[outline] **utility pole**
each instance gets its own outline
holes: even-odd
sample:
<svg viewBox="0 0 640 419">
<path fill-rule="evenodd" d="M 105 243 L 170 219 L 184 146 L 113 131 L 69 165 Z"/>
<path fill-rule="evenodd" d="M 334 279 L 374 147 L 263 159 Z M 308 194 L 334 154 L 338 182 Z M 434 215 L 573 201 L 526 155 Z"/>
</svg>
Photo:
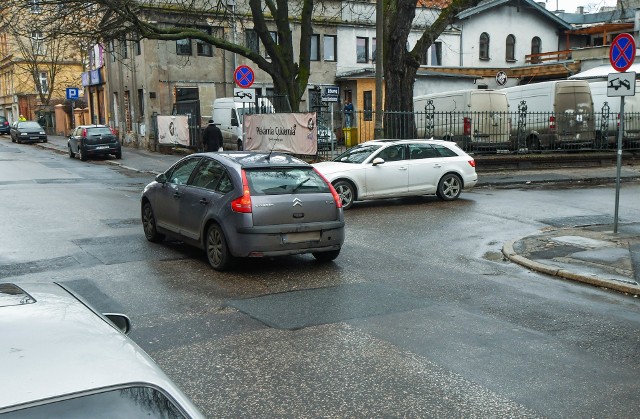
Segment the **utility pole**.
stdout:
<svg viewBox="0 0 640 419">
<path fill-rule="evenodd" d="M 376 87 L 375 114 L 375 126 L 374 137 L 377 139 L 384 137 L 383 122 L 383 49 L 383 38 L 384 34 L 383 29 L 383 0 L 376 0 L 376 67 L 375 72 L 376 80 L 375 89 Z"/>
</svg>

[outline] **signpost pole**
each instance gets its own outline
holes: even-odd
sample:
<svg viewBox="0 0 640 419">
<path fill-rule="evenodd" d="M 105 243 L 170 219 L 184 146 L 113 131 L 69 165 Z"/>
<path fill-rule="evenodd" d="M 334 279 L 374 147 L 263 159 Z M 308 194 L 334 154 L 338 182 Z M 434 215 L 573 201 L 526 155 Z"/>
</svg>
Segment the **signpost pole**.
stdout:
<svg viewBox="0 0 640 419">
<path fill-rule="evenodd" d="M 331 154 L 331 158 L 333 159 L 334 155 L 334 144 L 332 140 L 332 135 L 334 131 L 334 113 L 333 115 L 334 109 L 334 102 L 330 102 L 330 116 L 331 120 L 330 127 L 329 138 Z"/>
<path fill-rule="evenodd" d="M 618 231 L 618 219 L 619 207 L 620 185 L 621 172 L 622 156 L 622 142 L 624 130 L 624 100 L 625 96 L 621 96 L 620 109 L 620 125 L 618 133 L 617 146 L 617 160 L 616 183 L 615 203 L 614 218 L 614 227 L 613 232 L 615 235 Z"/>
</svg>

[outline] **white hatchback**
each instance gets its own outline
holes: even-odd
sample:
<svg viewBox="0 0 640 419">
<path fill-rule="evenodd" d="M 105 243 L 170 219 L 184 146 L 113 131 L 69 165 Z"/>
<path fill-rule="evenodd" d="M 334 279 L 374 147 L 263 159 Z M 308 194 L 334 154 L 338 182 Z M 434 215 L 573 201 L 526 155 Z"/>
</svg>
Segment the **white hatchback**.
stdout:
<svg viewBox="0 0 640 419">
<path fill-rule="evenodd" d="M 463 190 L 471 190 L 476 184 L 478 179 L 475 168 L 475 160 L 461 149 L 453 142 L 438 140 L 418 140 L 375 140 L 366 142 L 349 149 L 331 161 L 316 163 L 312 165 L 330 181 L 342 199 L 343 210 L 350 208 L 354 201 L 424 195 L 435 195 L 444 200 L 456 200 Z"/>
</svg>

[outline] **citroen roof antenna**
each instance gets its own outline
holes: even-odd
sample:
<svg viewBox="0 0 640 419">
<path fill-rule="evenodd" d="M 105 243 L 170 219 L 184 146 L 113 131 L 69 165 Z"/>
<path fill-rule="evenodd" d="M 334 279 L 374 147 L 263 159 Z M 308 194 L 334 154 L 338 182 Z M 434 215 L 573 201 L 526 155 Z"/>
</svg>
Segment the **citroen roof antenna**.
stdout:
<svg viewBox="0 0 640 419">
<path fill-rule="evenodd" d="M 269 163 L 271 155 L 274 149 L 277 142 L 277 138 L 274 138 L 273 140 L 273 144 L 266 159 Z"/>
</svg>

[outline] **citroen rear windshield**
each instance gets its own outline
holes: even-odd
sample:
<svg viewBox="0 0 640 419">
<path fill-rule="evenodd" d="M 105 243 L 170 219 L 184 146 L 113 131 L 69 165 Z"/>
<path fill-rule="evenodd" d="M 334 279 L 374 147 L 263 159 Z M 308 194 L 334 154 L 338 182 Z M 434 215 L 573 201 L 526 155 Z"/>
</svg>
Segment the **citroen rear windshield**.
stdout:
<svg viewBox="0 0 640 419">
<path fill-rule="evenodd" d="M 330 189 L 328 185 L 320 175 L 311 167 L 291 167 L 287 168 L 273 168 L 245 169 L 250 191 L 252 195 L 277 195 L 297 193 L 299 194 L 312 193 L 329 193 Z"/>
</svg>

